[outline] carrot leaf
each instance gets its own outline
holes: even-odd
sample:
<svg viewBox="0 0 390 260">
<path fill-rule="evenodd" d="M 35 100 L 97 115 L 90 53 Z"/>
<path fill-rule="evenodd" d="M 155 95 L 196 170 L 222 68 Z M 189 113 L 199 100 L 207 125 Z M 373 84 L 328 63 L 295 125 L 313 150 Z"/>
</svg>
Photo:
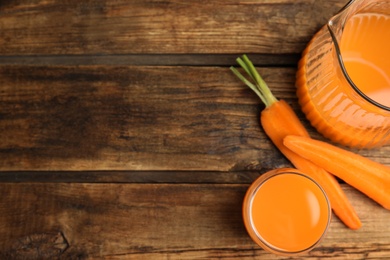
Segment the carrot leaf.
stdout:
<svg viewBox="0 0 390 260">
<path fill-rule="evenodd" d="M 234 74 L 257 94 L 266 107 L 268 107 L 274 103 L 278 101 L 273 95 L 268 86 L 257 71 L 253 64 L 247 56 L 243 54 L 242 58 L 237 58 L 237 62 L 248 75 L 250 80 L 246 78 L 236 69 L 232 66 L 230 68 Z"/>
</svg>

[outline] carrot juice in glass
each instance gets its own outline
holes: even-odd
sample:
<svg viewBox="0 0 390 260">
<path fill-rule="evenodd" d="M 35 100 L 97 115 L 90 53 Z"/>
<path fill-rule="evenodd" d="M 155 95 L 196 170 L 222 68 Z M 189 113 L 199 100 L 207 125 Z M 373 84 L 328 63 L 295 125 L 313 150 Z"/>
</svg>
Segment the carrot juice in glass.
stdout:
<svg viewBox="0 0 390 260">
<path fill-rule="evenodd" d="M 296 86 L 300 105 L 307 118 L 316 129 L 326 137 L 337 143 L 355 148 L 368 148 L 379 147 L 390 143 L 390 49 L 388 45 L 390 41 L 390 0 L 355 0 L 350 2 L 321 29 L 312 39 L 304 51 L 298 66 Z"/>
<path fill-rule="evenodd" d="M 329 225 L 331 217 L 331 209 L 329 201 L 326 194 L 322 188 L 312 179 L 296 169 L 283 168 L 270 171 L 262 175 L 252 183 L 245 196 L 243 206 L 243 217 L 245 226 L 252 240 L 264 249 L 269 252 L 280 255 L 293 256 L 310 251 L 319 243 L 324 236 Z"/>
</svg>

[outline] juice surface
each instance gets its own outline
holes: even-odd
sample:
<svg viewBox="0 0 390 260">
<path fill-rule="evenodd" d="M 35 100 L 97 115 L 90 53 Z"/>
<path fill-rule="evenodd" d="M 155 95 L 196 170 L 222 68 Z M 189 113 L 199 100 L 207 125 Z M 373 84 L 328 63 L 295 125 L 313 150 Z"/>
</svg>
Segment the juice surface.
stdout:
<svg viewBox="0 0 390 260">
<path fill-rule="evenodd" d="M 359 94 L 347 81 L 344 77 L 338 60 L 335 46 L 328 27 L 324 26 L 312 39 L 305 50 L 298 65 L 297 78 L 296 82 L 298 99 L 302 110 L 312 125 L 323 135 L 336 143 L 355 148 L 364 148 L 368 149 L 390 144 L 390 50 L 388 46 L 390 39 L 390 16 L 386 15 L 370 13 L 360 13 L 352 16 L 346 23 L 339 43 L 342 60 L 347 73 L 358 89 L 362 93 L 381 105 L 374 104 Z"/>
<path fill-rule="evenodd" d="M 352 17 L 346 24 L 341 40 L 340 47 L 342 58 L 348 74 L 357 87 L 370 98 L 385 106 L 390 107 L 390 53 L 389 49 L 390 37 L 390 19 L 388 16 L 375 14 L 359 14 Z"/>
<path fill-rule="evenodd" d="M 281 251 L 294 252 L 298 252 L 306 249 L 312 246 L 318 242 L 324 233 L 328 224 L 329 218 L 329 210 L 327 199 L 323 192 L 318 185 L 303 175 L 290 173 L 286 173 L 277 175 L 265 181 L 257 190 L 252 201 L 251 208 L 251 221 L 257 233 L 268 245 Z"/>
</svg>

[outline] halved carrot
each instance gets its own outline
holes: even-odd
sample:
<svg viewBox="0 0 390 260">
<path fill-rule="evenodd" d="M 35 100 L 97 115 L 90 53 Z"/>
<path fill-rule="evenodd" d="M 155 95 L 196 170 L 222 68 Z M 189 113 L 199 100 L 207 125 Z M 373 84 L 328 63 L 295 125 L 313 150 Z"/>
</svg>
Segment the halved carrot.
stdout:
<svg viewBox="0 0 390 260">
<path fill-rule="evenodd" d="M 288 149 L 283 143 L 284 138 L 288 135 L 299 135 L 309 138 L 309 134 L 289 104 L 283 100 L 277 100 L 273 95 L 267 85 L 258 73 L 250 60 L 244 55 L 242 59 L 238 57 L 237 61 L 241 66 L 249 75 L 254 83 L 248 80 L 232 66 L 231 69 L 238 77 L 258 95 L 266 107 L 261 113 L 260 118 L 264 130 L 267 135 L 277 147 L 295 167 L 317 181 L 323 187 L 329 198 L 334 213 L 351 229 L 357 229 L 361 227 L 361 222 L 342 189 L 336 179 L 330 174 L 323 169 L 319 167 Z"/>
<path fill-rule="evenodd" d="M 385 208 L 390 210 L 390 168 L 384 165 L 352 152 L 324 142 L 300 136 L 286 136 L 283 143 L 291 150 L 338 177 L 359 190 L 381 205 Z"/>
<path fill-rule="evenodd" d="M 261 123 L 265 132 L 275 145 L 295 167 L 308 175 L 319 183 L 328 195 L 334 213 L 350 228 L 354 230 L 359 229 L 362 225 L 360 220 L 341 187 L 335 177 L 320 167 L 300 156 L 286 147 L 283 143 L 283 138 L 291 134 L 303 136 L 310 138 L 308 133 L 290 106 L 284 100 L 280 100 L 272 105 L 272 107 L 267 108 L 261 112 Z"/>
</svg>

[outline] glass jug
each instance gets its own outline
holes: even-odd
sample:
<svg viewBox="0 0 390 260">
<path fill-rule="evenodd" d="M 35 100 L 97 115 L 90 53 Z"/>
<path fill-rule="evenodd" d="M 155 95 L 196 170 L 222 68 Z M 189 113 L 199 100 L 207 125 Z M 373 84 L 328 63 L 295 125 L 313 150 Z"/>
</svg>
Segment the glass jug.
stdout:
<svg viewBox="0 0 390 260">
<path fill-rule="evenodd" d="M 347 146 L 357 148 L 368 148 L 379 147 L 390 143 L 390 4 L 390 0 L 352 0 L 333 17 L 316 34 L 309 43 L 302 55 L 298 68 L 296 85 L 299 102 L 303 111 L 310 122 L 320 133 L 334 142 Z"/>
</svg>

